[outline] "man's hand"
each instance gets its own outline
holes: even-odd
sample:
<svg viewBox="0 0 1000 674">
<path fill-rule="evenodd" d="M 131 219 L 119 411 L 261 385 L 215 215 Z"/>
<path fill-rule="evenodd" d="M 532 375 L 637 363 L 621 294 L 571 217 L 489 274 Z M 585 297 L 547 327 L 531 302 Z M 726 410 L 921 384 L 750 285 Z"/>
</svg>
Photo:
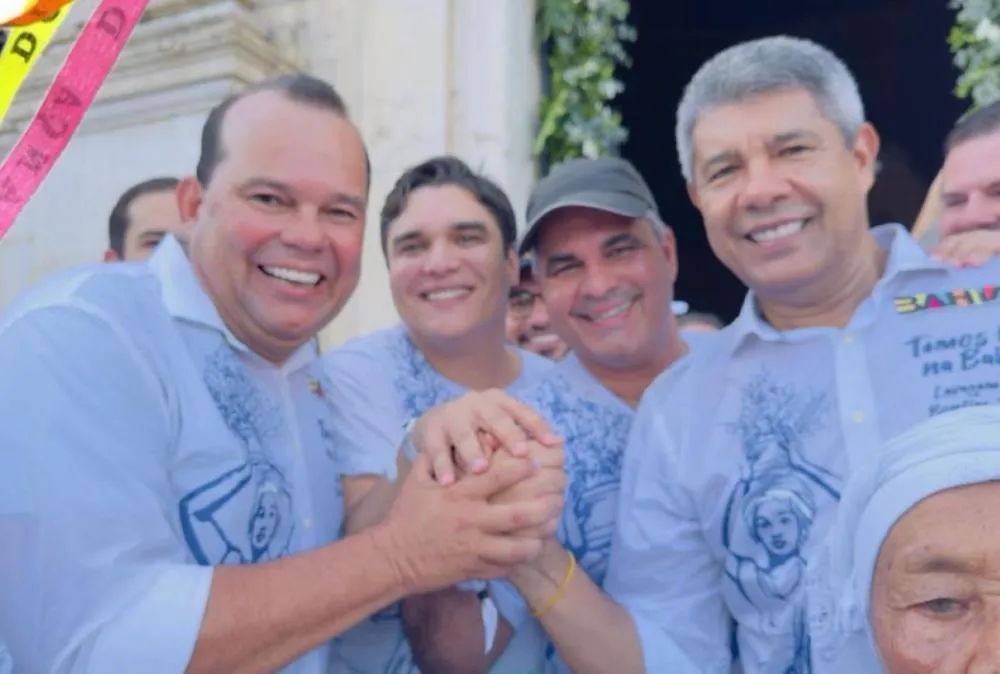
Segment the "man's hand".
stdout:
<svg viewBox="0 0 1000 674">
<path fill-rule="evenodd" d="M 992 258 L 1000 254 L 1000 230 L 994 229 L 976 229 L 947 235 L 931 252 L 932 257 L 959 267 L 977 267 L 982 265 Z"/>
<path fill-rule="evenodd" d="M 564 453 L 561 446 L 557 448 L 545 446 L 530 440 L 528 446 L 529 457 L 535 464 L 538 470 L 532 476 L 491 496 L 488 501 L 493 504 L 510 504 L 546 497 L 556 500 L 560 503 L 560 509 L 552 520 L 530 530 L 523 531 L 519 534 L 547 538 L 555 533 L 564 501 L 566 484 L 566 477 L 564 469 Z M 522 460 L 501 452 L 493 456 L 491 470 L 505 462 Z"/>
<path fill-rule="evenodd" d="M 405 586 L 413 593 L 428 592 L 472 579 L 488 579 L 504 576 L 512 568 L 532 559 L 540 552 L 542 541 L 538 536 L 523 535 L 522 532 L 544 529 L 557 517 L 562 507 L 562 497 L 547 493 L 510 503 L 489 503 L 489 497 L 533 477 L 540 470 L 531 459 L 510 457 L 496 463 L 485 473 L 467 475 L 456 484 L 444 487 L 435 482 L 430 457 L 419 453 L 402 486 L 398 496 L 386 520 L 373 532 L 397 567 Z"/>
<path fill-rule="evenodd" d="M 533 409 L 497 390 L 472 392 L 435 407 L 420 417 L 411 432 L 411 439 L 418 452 L 427 455 L 431 460 L 434 475 L 439 483 L 449 485 L 456 481 L 456 470 L 480 475 L 489 468 L 492 451 L 501 446 L 515 457 L 523 458 L 529 454 L 528 439 L 534 440 L 545 446 L 556 447 L 560 440 Z"/>
</svg>

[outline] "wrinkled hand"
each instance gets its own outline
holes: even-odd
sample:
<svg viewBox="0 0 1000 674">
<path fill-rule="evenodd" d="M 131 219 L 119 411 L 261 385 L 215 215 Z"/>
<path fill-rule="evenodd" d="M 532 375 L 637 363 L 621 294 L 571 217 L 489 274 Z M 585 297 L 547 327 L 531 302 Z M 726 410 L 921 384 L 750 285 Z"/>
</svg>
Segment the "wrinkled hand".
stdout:
<svg viewBox="0 0 1000 674">
<path fill-rule="evenodd" d="M 502 447 L 513 456 L 521 458 L 528 456 L 528 439 L 552 448 L 559 444 L 559 439 L 533 409 L 498 390 L 490 390 L 482 392 L 469 392 L 460 397 L 432 408 L 418 420 L 411 431 L 411 441 L 417 451 L 430 457 L 434 474 L 439 483 L 449 485 L 455 482 L 458 473 L 481 474 L 488 469 L 490 456 L 498 447 Z"/>
<path fill-rule="evenodd" d="M 959 267 L 979 267 L 1000 253 L 1000 230 L 992 229 L 978 229 L 950 234 L 934 247 L 931 253 L 932 257 Z"/>
<path fill-rule="evenodd" d="M 534 477 L 540 470 L 531 459 L 511 457 L 500 451 L 495 455 L 506 459 L 496 461 L 485 473 L 468 475 L 455 484 L 443 487 L 435 481 L 430 457 L 419 453 L 403 482 L 387 519 L 373 532 L 397 567 L 404 584 L 413 593 L 428 592 L 472 579 L 490 579 L 504 576 L 514 567 L 534 558 L 541 550 L 542 540 L 536 536 L 521 536 L 520 532 L 544 527 L 556 517 L 561 509 L 561 499 L 547 494 L 506 503 L 489 503 L 489 497 Z"/>
<path fill-rule="evenodd" d="M 522 502 L 540 498 L 550 498 L 557 506 L 554 517 L 540 526 L 520 531 L 519 535 L 546 538 L 555 533 L 564 504 L 567 479 L 564 469 L 564 453 L 561 446 L 553 448 L 529 440 L 528 447 L 528 458 L 534 462 L 537 468 L 533 475 L 491 496 L 489 502 L 495 504 L 506 504 Z M 490 470 L 498 469 L 503 462 L 522 460 L 501 452 L 494 455 Z"/>
</svg>

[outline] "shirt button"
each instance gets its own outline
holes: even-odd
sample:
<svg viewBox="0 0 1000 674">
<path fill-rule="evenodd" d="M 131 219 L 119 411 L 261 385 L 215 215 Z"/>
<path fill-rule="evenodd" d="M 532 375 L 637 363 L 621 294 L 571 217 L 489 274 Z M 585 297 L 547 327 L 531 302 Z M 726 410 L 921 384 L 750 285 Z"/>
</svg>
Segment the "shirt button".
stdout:
<svg viewBox="0 0 1000 674">
<path fill-rule="evenodd" d="M 849 334 L 845 334 L 843 338 L 844 343 L 848 345 L 852 344 L 854 340 L 853 336 Z"/>
<path fill-rule="evenodd" d="M 312 519 L 308 517 L 307 517 L 303 519 L 303 525 L 305 529 L 310 529 L 312 526 Z"/>
<path fill-rule="evenodd" d="M 865 417 L 864 413 L 860 411 L 857 411 L 852 414 L 852 420 L 855 424 L 859 424 L 863 422 Z"/>
</svg>

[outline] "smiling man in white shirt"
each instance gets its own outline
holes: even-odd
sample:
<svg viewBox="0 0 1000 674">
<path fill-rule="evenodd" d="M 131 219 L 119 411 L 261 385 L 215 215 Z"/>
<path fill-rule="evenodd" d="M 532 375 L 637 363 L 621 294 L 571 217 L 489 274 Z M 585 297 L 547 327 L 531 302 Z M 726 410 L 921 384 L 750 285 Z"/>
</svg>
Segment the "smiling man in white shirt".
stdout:
<svg viewBox="0 0 1000 674">
<path fill-rule="evenodd" d="M 339 541 L 343 508 L 328 384 L 316 360 L 315 333 L 340 311 L 358 283 L 369 183 L 366 149 L 339 96 L 329 84 L 305 75 L 290 75 L 263 82 L 222 102 L 206 120 L 196 177 L 183 180 L 177 201 L 191 234 L 188 248 L 169 236 L 146 265 L 105 264 L 63 271 L 32 288 L 0 315 L 0 537 L 0 629 L 19 672 L 142 672 L 148 674 L 251 672 L 326 673 L 331 665 L 328 641 L 362 619 L 409 594 L 448 587 L 471 577 L 493 577 L 540 550 L 539 530 L 554 522 L 552 495 L 506 504 L 488 504 L 489 496 L 537 474 L 530 460 L 502 461 L 446 490 L 435 482 L 430 462 L 421 454 L 398 490 L 395 509 L 379 525 Z M 429 437 L 450 448 L 463 431 L 430 416 L 413 426 L 414 443 Z"/>
<path fill-rule="evenodd" d="M 540 640 L 545 648 L 538 672 L 569 671 L 558 650 L 566 643 L 561 627 L 561 595 L 584 586 L 596 591 L 604 579 L 618 518 L 617 505 L 623 456 L 636 405 L 649 383 L 687 353 L 688 346 L 679 333 L 672 297 L 678 266 L 674 234 L 662 220 L 653 195 L 637 170 L 623 158 L 575 159 L 556 166 L 533 190 L 527 210 L 527 225 L 520 244 L 522 253 L 530 255 L 553 328 L 572 347 L 568 355 L 516 398 L 540 412 L 553 431 L 565 440 L 567 484 L 566 505 L 555 537 L 549 540 L 538 565 L 518 567 L 510 575 L 511 583 L 492 583 L 505 622 L 492 657 L 501 653 L 509 633 L 514 633 L 510 648 L 519 649 Z M 416 649 L 438 664 L 436 672 L 462 674 L 486 670 L 493 659 L 478 652 L 461 659 L 462 643 L 475 628 L 478 615 L 468 607 L 441 604 L 410 625 Z M 549 576 L 558 579 L 554 589 L 548 581 Z M 450 613 L 447 623 L 440 615 Z"/>
<path fill-rule="evenodd" d="M 552 361 L 508 343 L 505 337 L 507 301 L 511 287 L 517 282 L 518 264 L 514 249 L 516 229 L 514 210 L 500 187 L 455 157 L 434 157 L 404 172 L 387 197 L 381 213 L 382 238 L 393 299 L 402 324 L 351 340 L 323 357 L 335 413 L 332 435 L 343 463 L 346 530 L 358 531 L 380 520 L 396 490 L 387 478 L 401 466 L 400 448 L 405 425 L 437 405 L 471 390 L 497 388 L 516 393 L 550 367 Z M 406 674 L 419 671 L 404 634 L 399 605 L 391 606 L 337 639 L 338 655 L 353 673 Z M 512 673 L 527 670 L 513 650 L 501 666 Z M 465 645 L 482 652 L 484 639 L 482 635 Z M 481 587 L 467 589 L 471 598 Z M 531 662 L 533 653 L 523 654 Z"/>
</svg>

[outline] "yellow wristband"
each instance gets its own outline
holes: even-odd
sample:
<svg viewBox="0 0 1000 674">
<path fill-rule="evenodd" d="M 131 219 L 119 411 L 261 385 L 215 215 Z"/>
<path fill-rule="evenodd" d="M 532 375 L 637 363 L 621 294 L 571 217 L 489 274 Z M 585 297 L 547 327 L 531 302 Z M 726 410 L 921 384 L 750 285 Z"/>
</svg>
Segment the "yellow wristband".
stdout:
<svg viewBox="0 0 1000 674">
<path fill-rule="evenodd" d="M 565 593 L 576 567 L 576 561 L 574 555 L 569 551 L 569 560 L 566 573 L 556 590 L 540 609 L 533 611 L 534 617 L 541 618 L 550 611 L 555 606 Z"/>
</svg>

